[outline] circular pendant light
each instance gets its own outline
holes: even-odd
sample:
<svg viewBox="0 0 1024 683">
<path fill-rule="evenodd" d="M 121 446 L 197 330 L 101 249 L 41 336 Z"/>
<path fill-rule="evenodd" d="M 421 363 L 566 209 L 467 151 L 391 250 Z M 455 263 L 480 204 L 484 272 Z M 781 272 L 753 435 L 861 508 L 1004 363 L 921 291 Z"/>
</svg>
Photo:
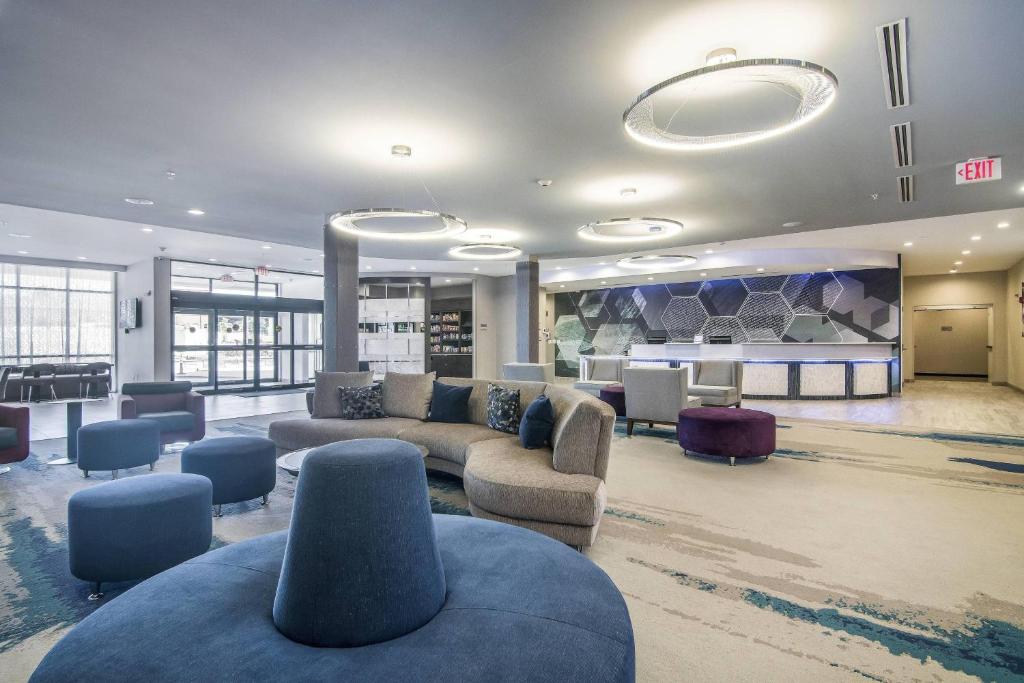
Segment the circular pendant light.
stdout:
<svg viewBox="0 0 1024 683">
<path fill-rule="evenodd" d="M 623 123 L 628 134 L 641 143 L 665 149 L 680 150 L 703 150 L 727 148 L 762 140 L 786 133 L 807 123 L 819 116 L 831 105 L 837 93 L 839 82 L 833 73 L 820 65 L 796 59 L 768 58 L 736 60 L 734 50 L 723 48 L 709 53 L 704 67 L 675 76 L 656 85 L 639 95 L 623 114 Z M 777 127 L 709 135 L 691 135 L 671 132 L 655 123 L 653 98 L 658 93 L 682 86 L 695 89 L 708 86 L 718 89 L 751 84 L 770 84 L 778 87 L 795 98 L 799 103 L 790 121 Z"/>
<path fill-rule="evenodd" d="M 626 257 L 618 260 L 617 265 L 623 268 L 638 269 L 643 269 L 661 267 L 677 267 L 690 265 L 698 261 L 695 257 L 687 255 L 677 254 L 653 254 L 649 255 Z"/>
<path fill-rule="evenodd" d="M 672 219 L 640 217 L 638 218 L 616 218 L 589 223 L 577 229 L 577 233 L 580 238 L 592 241 L 611 243 L 646 242 L 666 239 L 680 234 L 683 229 L 683 224 Z"/>
<path fill-rule="evenodd" d="M 488 243 L 474 243 L 459 245 L 451 248 L 448 252 L 449 255 L 458 258 L 477 260 L 494 260 L 518 257 L 522 252 L 520 248 L 511 245 Z"/>
<path fill-rule="evenodd" d="M 388 240 L 432 240 L 453 237 L 467 230 L 467 223 L 458 217 L 436 211 L 386 208 L 384 209 L 360 209 L 344 211 L 333 214 L 328 221 L 331 226 L 341 231 L 361 237 Z M 391 220 L 426 219 L 430 218 L 440 219 L 441 226 L 426 230 L 383 231 L 374 229 L 359 222 L 382 219 Z"/>
</svg>

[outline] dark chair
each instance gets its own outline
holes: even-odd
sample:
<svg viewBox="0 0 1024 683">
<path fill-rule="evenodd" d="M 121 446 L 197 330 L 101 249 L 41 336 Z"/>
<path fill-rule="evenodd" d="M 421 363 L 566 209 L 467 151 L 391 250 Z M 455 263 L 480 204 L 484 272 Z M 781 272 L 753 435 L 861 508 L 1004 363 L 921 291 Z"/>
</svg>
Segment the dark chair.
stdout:
<svg viewBox="0 0 1024 683">
<path fill-rule="evenodd" d="M 0 464 L 12 463 L 25 460 L 29 453 L 30 425 L 30 409 L 25 406 L 8 406 L 0 405 Z M 0 467 L 0 474 L 10 471 L 10 467 Z"/>
<path fill-rule="evenodd" d="M 119 408 L 119 419 L 145 418 L 156 421 L 160 426 L 160 441 L 162 445 L 180 442 L 191 442 L 200 441 L 205 435 L 205 409 L 204 396 L 192 391 L 191 381 L 172 381 L 170 382 L 151 382 L 127 383 L 122 386 Z"/>
<path fill-rule="evenodd" d="M 37 396 L 37 400 L 42 400 L 38 394 L 48 388 L 53 399 L 57 399 L 55 388 L 56 380 L 56 365 L 43 363 L 31 365 L 24 369 L 21 384 L 21 400 L 24 401 L 24 392 L 27 387 L 28 391 L 28 402 L 32 402 L 32 397 L 33 389 L 38 389 Z"/>
<path fill-rule="evenodd" d="M 99 396 L 101 386 L 104 393 L 109 393 L 111 385 L 111 372 L 112 364 L 105 362 L 95 362 L 83 366 L 79 375 L 79 397 L 90 398 L 90 389 L 94 387 L 93 396 Z"/>
</svg>

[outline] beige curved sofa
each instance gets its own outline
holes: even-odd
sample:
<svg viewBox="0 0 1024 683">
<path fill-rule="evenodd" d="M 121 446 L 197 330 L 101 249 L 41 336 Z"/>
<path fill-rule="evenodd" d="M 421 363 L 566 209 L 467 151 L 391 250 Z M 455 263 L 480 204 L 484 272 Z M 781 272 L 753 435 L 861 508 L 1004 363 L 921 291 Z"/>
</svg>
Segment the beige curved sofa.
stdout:
<svg viewBox="0 0 1024 683">
<path fill-rule="evenodd" d="M 442 377 L 443 383 L 473 387 L 469 403 L 471 424 L 438 423 L 398 417 L 369 420 L 346 420 L 335 418 L 281 420 L 270 424 L 270 436 L 280 453 L 356 438 L 396 438 L 425 446 L 430 451 L 425 460 L 426 467 L 462 477 L 472 515 L 533 529 L 575 547 L 589 546 L 595 541 L 606 500 L 605 479 L 615 419 L 614 409 L 590 395 L 568 387 L 540 382 L 498 381 Z M 486 427 L 487 384 L 520 389 L 521 410 L 543 392 L 551 399 L 556 417 L 551 448 L 528 450 L 521 447 L 518 437 Z"/>
</svg>

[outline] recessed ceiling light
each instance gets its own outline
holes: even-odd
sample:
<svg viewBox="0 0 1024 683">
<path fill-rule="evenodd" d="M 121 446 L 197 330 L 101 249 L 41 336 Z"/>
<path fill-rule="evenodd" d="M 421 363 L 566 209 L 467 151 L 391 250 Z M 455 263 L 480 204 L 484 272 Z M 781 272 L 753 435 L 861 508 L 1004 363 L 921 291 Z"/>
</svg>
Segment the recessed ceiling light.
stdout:
<svg viewBox="0 0 1024 683">
<path fill-rule="evenodd" d="M 29 239 L 33 236 L 32 235 L 20 233 L 8 233 L 9 236 L 13 238 L 25 239 Z"/>
<path fill-rule="evenodd" d="M 608 283 L 607 282 L 607 281 L 602 280 L 602 281 L 599 283 L 603 285 Z"/>
<path fill-rule="evenodd" d="M 139 230 L 145 233 L 152 233 L 154 228 L 144 227 Z"/>
<path fill-rule="evenodd" d="M 21 255 L 26 255 L 30 252 L 23 250 L 19 250 L 17 253 Z"/>
<path fill-rule="evenodd" d="M 559 270 L 559 271 L 563 269 L 563 267 L 561 266 L 555 266 L 555 270 Z"/>
<path fill-rule="evenodd" d="M 1019 187 L 1019 192 L 1024 193 L 1024 185 L 1021 185 L 1020 189 Z"/>
<path fill-rule="evenodd" d="M 607 263 L 606 261 L 602 261 L 597 265 L 607 265 Z"/>
<path fill-rule="evenodd" d="M 364 267 L 366 268 L 364 269 L 368 270 L 372 270 L 373 268 L 373 266 L 372 265 L 368 265 Z"/>
<path fill-rule="evenodd" d="M 478 267 L 473 267 L 473 271 L 478 271 L 481 269 Z"/>
<path fill-rule="evenodd" d="M 208 258 L 208 261 L 211 262 L 216 262 L 219 260 L 215 258 Z"/>
<path fill-rule="evenodd" d="M 324 258 L 325 256 L 325 254 L 324 253 L 320 253 L 319 256 L 320 258 Z"/>
<path fill-rule="evenodd" d="M 650 276 L 646 279 L 649 281 L 653 281 L 655 279 L 651 276 Z"/>
<path fill-rule="evenodd" d="M 540 187 L 545 188 L 551 186 L 553 181 L 550 179 L 539 179 L 535 181 Z"/>
<path fill-rule="evenodd" d="M 631 187 L 629 188 L 623 188 L 620 192 L 620 196 L 624 198 L 628 198 L 633 197 L 637 195 L 637 189 Z"/>
<path fill-rule="evenodd" d="M 563 284 L 558 286 L 561 288 L 565 288 L 565 285 Z"/>
<path fill-rule="evenodd" d="M 832 267 L 830 267 L 825 270 L 828 272 L 833 272 L 835 269 Z"/>
<path fill-rule="evenodd" d="M 127 197 L 123 200 L 129 204 L 145 206 L 150 206 L 156 203 L 152 200 L 144 198 L 131 197 Z"/>
<path fill-rule="evenodd" d="M 415 266 L 411 266 L 410 265 L 409 270 L 415 270 L 418 268 Z"/>
<path fill-rule="evenodd" d="M 165 172 L 165 175 L 168 180 L 174 180 L 176 177 L 176 172 L 172 171 L 173 170 L 169 170 Z"/>
<path fill-rule="evenodd" d="M 708 274 L 705 272 L 701 272 L 700 275 L 700 277 L 707 277 Z"/>
<path fill-rule="evenodd" d="M 272 246 L 268 244 L 264 244 L 260 247 L 264 250 L 268 250 L 272 249 Z"/>
<path fill-rule="evenodd" d="M 519 248 L 511 245 L 487 243 L 477 243 L 475 244 L 466 244 L 453 247 L 447 251 L 449 255 L 458 258 L 481 260 L 494 260 L 508 258 L 513 258 L 520 255 L 523 252 Z"/>
<path fill-rule="evenodd" d="M 970 237 L 971 241 L 980 241 L 982 238 L 982 236 L 980 235 L 974 235 Z"/>
<path fill-rule="evenodd" d="M 592 222 L 577 229 L 577 235 L 584 240 L 612 243 L 641 242 L 665 239 L 681 233 L 683 229 L 683 223 L 669 219 L 640 217 L 638 218 L 616 218 Z"/>
<path fill-rule="evenodd" d="M 714 253 L 714 250 L 712 249 L 706 249 L 704 252 L 704 253 L 709 255 Z"/>
<path fill-rule="evenodd" d="M 964 250 L 960 252 L 963 255 L 969 255 L 971 254 L 971 250 Z"/>
<path fill-rule="evenodd" d="M 696 262 L 696 258 L 688 255 L 678 254 L 650 254 L 650 255 L 627 257 L 617 260 L 617 266 L 624 268 L 649 268 L 661 266 L 685 266 Z"/>
<path fill-rule="evenodd" d="M 950 268 L 949 273 L 954 274 L 958 272 L 957 269 L 951 269 Z"/>
<path fill-rule="evenodd" d="M 187 213 L 194 216 L 201 216 L 205 214 L 204 210 L 197 208 L 188 209 Z"/>
<path fill-rule="evenodd" d="M 79 260 L 88 260 L 88 257 L 82 256 L 77 256 L 76 258 Z"/>
<path fill-rule="evenodd" d="M 954 262 L 955 267 L 956 266 L 959 266 L 963 264 L 963 262 L 962 260 L 958 260 Z"/>
<path fill-rule="evenodd" d="M 803 223 L 799 221 L 792 221 L 788 222 L 782 223 L 782 227 L 789 228 L 798 227 L 803 225 Z"/>
<path fill-rule="evenodd" d="M 997 224 L 996 227 L 1000 229 L 1005 229 L 1010 227 L 1010 223 L 1004 221 Z"/>
<path fill-rule="evenodd" d="M 412 150 L 410 146 L 406 145 L 399 144 L 391 146 L 391 155 L 397 158 L 408 158 L 412 155 Z"/>
<path fill-rule="evenodd" d="M 446 278 L 444 281 L 447 283 L 450 283 L 452 280 L 450 278 Z"/>
<path fill-rule="evenodd" d="M 913 242 L 909 241 L 905 242 L 903 244 L 904 247 L 911 247 L 913 246 Z"/>
<path fill-rule="evenodd" d="M 764 272 L 765 270 L 766 269 L 762 267 L 758 267 L 757 270 L 757 272 Z"/>
</svg>

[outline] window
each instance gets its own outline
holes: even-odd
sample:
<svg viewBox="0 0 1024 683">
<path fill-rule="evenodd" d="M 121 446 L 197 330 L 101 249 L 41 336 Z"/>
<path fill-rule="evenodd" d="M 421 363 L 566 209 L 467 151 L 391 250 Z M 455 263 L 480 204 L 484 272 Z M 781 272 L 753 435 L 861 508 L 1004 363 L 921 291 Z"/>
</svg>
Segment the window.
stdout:
<svg viewBox="0 0 1024 683">
<path fill-rule="evenodd" d="M 114 287 L 113 274 L 105 271 L 0 263 L 0 365 L 22 366 L 40 362 L 69 363 L 104 361 L 112 363 L 114 342 Z"/>
</svg>

